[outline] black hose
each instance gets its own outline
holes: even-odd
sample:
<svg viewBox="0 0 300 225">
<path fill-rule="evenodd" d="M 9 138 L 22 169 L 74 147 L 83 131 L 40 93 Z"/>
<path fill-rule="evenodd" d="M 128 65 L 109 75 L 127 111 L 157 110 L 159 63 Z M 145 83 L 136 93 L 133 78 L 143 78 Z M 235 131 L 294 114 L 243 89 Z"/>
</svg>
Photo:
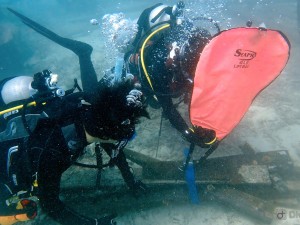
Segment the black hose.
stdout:
<svg viewBox="0 0 300 225">
<path fill-rule="evenodd" d="M 213 20 L 214 19 L 202 16 L 198 16 L 200 17 L 196 17 L 192 19 L 193 21 L 200 20 L 206 20 L 212 23 L 215 27 L 217 31 L 217 33 L 220 33 L 221 31 L 221 29 L 218 23 Z"/>
<path fill-rule="evenodd" d="M 21 117 L 24 127 L 29 135 L 33 134 L 32 133 L 32 132 L 26 119 L 26 110 L 29 103 L 33 101 L 33 98 L 31 97 L 27 99 L 26 99 L 24 104 L 23 105 L 21 112 Z"/>
<path fill-rule="evenodd" d="M 73 162 L 73 165 L 82 167 L 87 168 L 98 169 L 102 169 L 109 166 L 110 165 L 109 163 L 105 164 L 102 165 L 102 167 L 96 166 L 98 165 L 86 164 L 77 162 Z"/>
</svg>

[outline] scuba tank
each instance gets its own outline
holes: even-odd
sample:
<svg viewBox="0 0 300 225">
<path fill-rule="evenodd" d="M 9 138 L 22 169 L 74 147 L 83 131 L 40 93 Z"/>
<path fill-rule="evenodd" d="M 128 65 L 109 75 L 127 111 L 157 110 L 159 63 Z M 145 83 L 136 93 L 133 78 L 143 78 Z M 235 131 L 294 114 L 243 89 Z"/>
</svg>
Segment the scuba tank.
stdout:
<svg viewBox="0 0 300 225">
<path fill-rule="evenodd" d="M 37 90 L 32 88 L 31 83 L 33 82 L 33 78 L 29 76 L 19 76 L 17 77 L 13 77 L 3 80 L 0 85 L 1 92 L 0 99 L 1 105 L 6 105 L 12 102 L 13 102 L 26 99 L 37 93 Z"/>
<path fill-rule="evenodd" d="M 0 81 L 0 89 L 1 93 L 0 98 L 0 107 L 2 108 L 11 103 L 27 99 L 37 94 L 41 94 L 54 91 L 56 93 L 52 93 L 56 96 L 65 96 L 64 90 L 57 87 L 57 83 L 58 75 L 53 73 L 49 70 L 44 70 L 44 71 L 37 73 L 32 77 L 28 76 L 20 76 L 8 78 Z"/>
<path fill-rule="evenodd" d="M 34 74 L 33 78 L 28 76 L 23 76 L 8 78 L 4 80 L 0 81 L 0 89 L 1 93 L 0 100 L 0 142 L 26 137 L 31 134 L 31 132 L 36 126 L 39 119 L 49 115 L 44 112 L 43 108 L 47 101 L 58 97 L 62 97 L 66 94 L 64 90 L 56 86 L 58 76 L 50 71 L 48 70 L 43 70 L 45 71 Z M 39 106 L 32 108 L 29 106 Z M 46 107 L 49 107 L 48 103 Z"/>
</svg>

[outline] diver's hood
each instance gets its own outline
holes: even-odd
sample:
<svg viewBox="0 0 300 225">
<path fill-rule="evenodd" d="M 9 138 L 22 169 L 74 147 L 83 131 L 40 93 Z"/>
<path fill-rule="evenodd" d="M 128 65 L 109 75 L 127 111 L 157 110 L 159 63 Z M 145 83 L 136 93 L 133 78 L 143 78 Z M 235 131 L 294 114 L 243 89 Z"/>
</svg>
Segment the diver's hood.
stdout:
<svg viewBox="0 0 300 225">
<path fill-rule="evenodd" d="M 171 17 L 172 7 L 161 4 L 163 3 L 158 3 L 153 6 L 148 8 L 143 11 L 139 17 L 137 22 L 138 26 L 138 31 L 134 40 L 132 43 L 133 46 L 136 46 L 139 42 L 142 37 L 150 30 L 155 27 L 159 24 L 170 21 Z"/>
<path fill-rule="evenodd" d="M 94 137 L 97 137 L 105 140 L 110 139 L 118 140 L 129 139 L 132 137 L 135 131 L 135 125 L 131 120 L 127 119 L 123 121 L 115 121 L 107 119 L 101 118 L 100 119 L 99 115 L 95 115 L 95 111 L 96 110 L 92 109 L 85 113 L 84 120 L 84 127 L 87 133 Z"/>
<path fill-rule="evenodd" d="M 83 114 L 83 120 L 84 126 L 87 132 L 92 136 L 97 137 L 103 139 L 113 139 L 115 140 L 130 139 L 134 133 L 135 129 L 135 125 L 139 117 L 143 116 L 148 117 L 149 116 L 144 106 L 142 109 L 133 108 L 127 105 L 126 97 L 132 88 L 130 84 L 124 82 L 117 86 L 109 87 L 105 85 L 104 81 L 100 81 L 99 84 L 98 91 L 91 100 L 91 104 Z"/>
</svg>

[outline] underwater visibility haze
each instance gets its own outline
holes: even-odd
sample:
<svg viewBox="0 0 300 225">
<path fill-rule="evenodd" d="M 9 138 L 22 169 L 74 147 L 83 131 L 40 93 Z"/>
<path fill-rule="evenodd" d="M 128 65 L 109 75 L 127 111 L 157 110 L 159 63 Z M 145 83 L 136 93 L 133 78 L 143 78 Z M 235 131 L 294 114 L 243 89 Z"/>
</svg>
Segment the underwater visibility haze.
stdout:
<svg viewBox="0 0 300 225">
<path fill-rule="evenodd" d="M 142 118 L 136 129 L 136 137 L 126 147 L 125 153 L 136 177 L 143 181 L 149 189 L 146 194 L 136 198 L 130 195 L 118 170 L 114 167 L 106 167 L 101 174 L 101 189 L 95 187 L 97 169 L 73 166 L 63 174 L 61 186 L 61 197 L 65 203 L 84 215 L 95 218 L 117 212 L 116 223 L 122 225 L 197 225 L 201 224 L 232 225 L 252 225 L 256 224 L 291 225 L 300 224 L 300 103 L 300 74 L 299 70 L 300 56 L 300 0 L 185 0 L 184 15 L 190 18 L 203 17 L 207 19 L 195 20 L 196 25 L 210 31 L 212 35 L 217 35 L 219 26 L 221 31 L 234 28 L 245 27 L 251 23 L 253 27 L 261 27 L 279 31 L 287 38 L 290 45 L 288 61 L 278 77 L 256 96 L 247 112 L 231 133 L 222 140 L 207 162 L 200 165 L 198 161 L 206 150 L 197 146 L 193 150 L 193 175 L 196 176 L 197 196 L 193 195 L 195 191 L 188 188 L 184 173 L 178 169 L 185 161 L 187 156 L 182 152 L 191 146 L 162 114 L 161 108 L 156 109 L 148 106 L 151 119 Z M 13 9 L 63 37 L 87 43 L 93 47 L 91 58 L 99 80 L 114 66 L 126 47 L 127 41 L 132 39 L 137 32 L 137 20 L 143 10 L 159 2 L 171 6 L 177 4 L 175 0 L 156 1 L 120 0 L 92 0 L 88 1 L 76 0 L 22 0 L 0 0 L 0 80 L 10 77 L 23 75 L 32 76 L 36 73 L 48 69 L 58 75 L 58 85 L 66 90 L 73 87 L 75 78 L 81 83 L 78 59 L 74 53 L 60 46 L 39 34 L 24 24 L 6 8 Z M 81 163 L 92 165 L 96 164 L 95 144 L 86 147 L 84 155 L 79 158 Z M 37 217 L 23 224 L 58 224 L 39 208 Z M 188 122 L 190 118 L 188 106 L 176 98 L 178 111 Z M 109 161 L 108 157 L 103 154 L 103 161 Z"/>
</svg>

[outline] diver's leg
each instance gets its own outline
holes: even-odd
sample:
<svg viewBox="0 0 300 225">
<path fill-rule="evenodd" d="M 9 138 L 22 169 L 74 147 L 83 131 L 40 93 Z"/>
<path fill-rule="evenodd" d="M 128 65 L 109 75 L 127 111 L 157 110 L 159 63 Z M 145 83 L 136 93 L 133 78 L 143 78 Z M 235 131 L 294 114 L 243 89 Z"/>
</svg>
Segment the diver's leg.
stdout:
<svg viewBox="0 0 300 225">
<path fill-rule="evenodd" d="M 9 8 L 7 9 L 21 19 L 24 24 L 25 24 L 37 32 L 58 44 L 74 52 L 79 58 L 82 85 L 84 91 L 89 91 L 94 92 L 97 87 L 97 76 L 91 60 L 91 55 L 93 48 L 89 45 L 85 43 L 78 41 L 62 37 L 53 32 L 21 14 Z"/>
<path fill-rule="evenodd" d="M 40 204 L 43 210 L 56 221 L 63 225 L 81 225 L 110 224 L 114 224 L 112 219 L 117 215 L 110 215 L 99 218 L 91 218 L 84 216 L 73 210 L 62 202 L 59 197 L 60 189 L 61 177 L 63 173 L 71 164 L 69 158 L 68 149 L 63 135 L 59 128 L 52 131 L 49 136 L 49 129 L 45 127 L 40 129 L 30 136 L 29 146 L 31 146 L 30 151 L 39 148 L 39 149 L 43 148 L 42 152 L 39 156 L 38 174 L 39 194 Z"/>
</svg>

